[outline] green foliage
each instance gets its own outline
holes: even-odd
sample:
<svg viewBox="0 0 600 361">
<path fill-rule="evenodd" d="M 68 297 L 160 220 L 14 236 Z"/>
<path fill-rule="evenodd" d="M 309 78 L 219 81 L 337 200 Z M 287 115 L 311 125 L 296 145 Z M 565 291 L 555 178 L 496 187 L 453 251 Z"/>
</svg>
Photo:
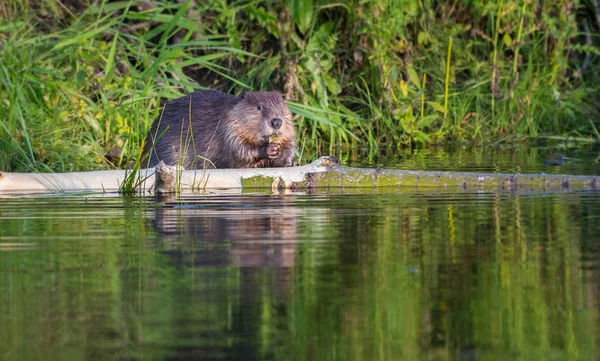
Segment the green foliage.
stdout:
<svg viewBox="0 0 600 361">
<path fill-rule="evenodd" d="M 291 0 L 289 5 L 289 9 L 291 13 L 292 18 L 297 26 L 301 33 L 305 34 L 308 30 L 310 26 L 312 20 L 313 14 L 313 0 Z"/>
<path fill-rule="evenodd" d="M 248 2 L 215 0 L 179 3 L 163 0 L 150 2 L 126 1 L 89 3 L 82 1 L 8 0 L 0 8 L 0 170 L 66 170 L 111 168 L 136 158 L 148 127 L 165 101 L 195 89 L 208 88 L 237 93 L 245 89 L 279 89 L 285 94 L 296 117 L 301 140 L 311 157 L 341 145 L 384 146 L 420 145 L 447 140 L 486 140 L 518 135 L 530 136 L 553 135 L 598 138 L 600 98 L 599 43 L 594 4 L 572 0 L 561 0 L 551 3 L 523 0 L 477 1 L 389 0 L 330 2 L 322 0 L 258 1 Z M 111 148 L 120 148 L 124 154 L 118 162 L 104 157 Z"/>
</svg>

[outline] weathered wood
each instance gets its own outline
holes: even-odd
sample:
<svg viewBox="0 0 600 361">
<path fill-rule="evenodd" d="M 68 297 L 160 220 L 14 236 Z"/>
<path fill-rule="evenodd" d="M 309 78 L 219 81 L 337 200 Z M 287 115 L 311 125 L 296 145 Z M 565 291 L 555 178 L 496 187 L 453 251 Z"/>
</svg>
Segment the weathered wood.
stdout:
<svg viewBox="0 0 600 361">
<path fill-rule="evenodd" d="M 328 172 L 316 175 L 312 178 L 311 186 L 318 187 L 405 187 L 426 188 L 455 188 L 459 187 L 465 189 L 516 189 L 520 188 L 553 189 L 591 189 L 600 188 L 600 176 L 588 176 L 538 173 L 534 174 L 482 173 L 468 172 L 417 171 L 409 170 L 401 170 L 354 168 L 335 165 L 330 167 Z"/>
<path fill-rule="evenodd" d="M 187 191 L 192 190 L 219 189 L 240 189 L 244 186 L 251 187 L 258 184 L 262 187 L 272 187 L 274 183 L 290 189 L 294 184 L 301 184 L 309 175 L 327 171 L 328 157 L 323 157 L 309 165 L 283 168 L 256 168 L 193 170 L 182 170 L 167 166 L 156 169 L 161 173 L 155 178 L 155 168 L 143 169 L 135 173 L 123 170 L 62 173 L 0 173 L 0 193 L 16 192 L 25 193 L 54 192 L 117 192 L 130 177 L 136 178 L 132 182 L 137 193 L 144 194 L 154 193 L 156 178 L 164 180 L 156 188 L 162 193 L 167 193 L 173 190 L 171 182 L 175 181 L 175 190 Z M 171 171 L 175 175 L 173 180 Z"/>
<path fill-rule="evenodd" d="M 82 191 L 97 192 L 117 192 L 128 178 L 135 185 L 133 190 L 141 194 L 164 193 L 190 190 L 268 188 L 274 189 L 347 188 L 362 187 L 381 188 L 401 188 L 486 190 L 501 189 L 590 189 L 600 188 L 600 176 L 561 175 L 547 174 L 515 174 L 397 170 L 345 167 L 337 164 L 337 160 L 332 157 L 322 157 L 312 163 L 304 166 L 281 168 L 225 169 L 197 170 L 184 170 L 166 166 L 142 170 L 132 175 L 132 171 L 103 171 L 68 173 L 0 173 L 0 193 L 18 192 L 22 193 L 45 192 L 78 192 Z"/>
</svg>

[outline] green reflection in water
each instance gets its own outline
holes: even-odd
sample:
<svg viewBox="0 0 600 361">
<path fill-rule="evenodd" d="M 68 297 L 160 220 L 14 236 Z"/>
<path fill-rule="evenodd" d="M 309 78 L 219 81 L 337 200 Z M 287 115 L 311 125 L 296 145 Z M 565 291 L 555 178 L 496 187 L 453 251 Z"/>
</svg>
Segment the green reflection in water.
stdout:
<svg viewBox="0 0 600 361">
<path fill-rule="evenodd" d="M 600 204 L 597 191 L 556 194 L 482 193 L 419 193 L 408 191 L 394 194 L 374 193 L 202 196 L 158 204 L 149 199 L 95 198 L 53 198 L 29 200 L 0 200 L 0 359 L 5 360 L 214 360 L 592 360 L 598 355 L 600 260 Z"/>
</svg>

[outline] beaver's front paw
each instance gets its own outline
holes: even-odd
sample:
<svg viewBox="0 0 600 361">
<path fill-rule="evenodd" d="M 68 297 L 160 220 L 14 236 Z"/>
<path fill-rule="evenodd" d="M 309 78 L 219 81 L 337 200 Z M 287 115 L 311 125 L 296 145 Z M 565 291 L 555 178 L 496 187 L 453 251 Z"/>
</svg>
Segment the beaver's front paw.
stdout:
<svg viewBox="0 0 600 361">
<path fill-rule="evenodd" d="M 266 149 L 266 154 L 269 159 L 274 159 L 279 157 L 281 153 L 281 147 L 279 144 L 275 143 L 269 143 Z"/>
</svg>

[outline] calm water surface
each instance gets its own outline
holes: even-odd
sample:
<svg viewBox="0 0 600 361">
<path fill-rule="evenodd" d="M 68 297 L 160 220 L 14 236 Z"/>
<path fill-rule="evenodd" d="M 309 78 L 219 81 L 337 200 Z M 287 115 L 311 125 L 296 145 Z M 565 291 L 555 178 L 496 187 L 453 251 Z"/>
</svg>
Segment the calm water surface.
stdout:
<svg viewBox="0 0 600 361">
<path fill-rule="evenodd" d="M 545 193 L 510 191 L 469 193 L 462 191 L 436 192 L 405 190 L 391 192 L 380 190 L 275 194 L 250 192 L 242 195 L 194 195 L 159 201 L 149 197 L 69 196 L 0 199 L 0 360 L 588 360 L 597 361 L 600 353 L 600 190 Z M 496 161 L 488 164 L 484 155 L 470 165 L 508 172 L 510 167 L 539 168 L 540 157 L 514 159 L 494 154 Z M 536 171 L 600 174 L 594 154 L 588 153 L 575 163 Z M 448 161 L 421 168 L 453 169 L 467 166 L 449 155 Z M 401 166 L 440 155 L 429 153 L 404 162 Z M 385 160 L 390 167 L 400 159 Z"/>
</svg>

